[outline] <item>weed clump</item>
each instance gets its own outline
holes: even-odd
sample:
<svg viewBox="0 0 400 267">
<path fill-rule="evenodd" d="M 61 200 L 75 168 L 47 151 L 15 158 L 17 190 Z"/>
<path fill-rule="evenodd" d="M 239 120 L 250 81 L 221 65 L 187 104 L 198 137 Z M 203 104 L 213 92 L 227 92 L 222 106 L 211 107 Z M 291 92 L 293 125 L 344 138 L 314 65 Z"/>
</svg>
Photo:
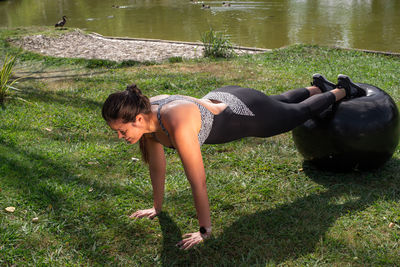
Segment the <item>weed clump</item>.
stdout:
<svg viewBox="0 0 400 267">
<path fill-rule="evenodd" d="M 221 32 L 215 31 L 213 29 L 209 29 L 211 30 L 207 31 L 201 35 L 201 40 L 204 46 L 204 57 L 217 58 L 229 58 L 234 56 L 235 55 L 233 46 L 231 42 L 228 37 Z"/>
</svg>

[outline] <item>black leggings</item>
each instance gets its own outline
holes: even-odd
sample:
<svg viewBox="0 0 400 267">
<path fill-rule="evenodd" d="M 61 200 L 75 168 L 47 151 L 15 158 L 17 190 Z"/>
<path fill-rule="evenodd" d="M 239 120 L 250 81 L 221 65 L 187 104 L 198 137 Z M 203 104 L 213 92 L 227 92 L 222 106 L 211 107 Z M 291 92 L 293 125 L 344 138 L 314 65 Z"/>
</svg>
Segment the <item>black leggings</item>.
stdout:
<svg viewBox="0 0 400 267">
<path fill-rule="evenodd" d="M 212 144 L 223 143 L 249 136 L 260 137 L 268 137 L 289 131 L 302 124 L 309 119 L 318 115 L 335 103 L 336 99 L 334 94 L 330 92 L 315 95 L 310 97 L 309 91 L 304 88 L 294 89 L 279 95 L 268 96 L 261 92 L 253 89 L 234 86 L 228 86 L 214 90 L 214 92 L 224 92 L 232 94 L 238 98 L 253 112 L 254 116 L 237 115 L 228 106 L 224 111 L 219 114 L 214 116 L 214 122 L 210 133 L 205 143 Z"/>
</svg>

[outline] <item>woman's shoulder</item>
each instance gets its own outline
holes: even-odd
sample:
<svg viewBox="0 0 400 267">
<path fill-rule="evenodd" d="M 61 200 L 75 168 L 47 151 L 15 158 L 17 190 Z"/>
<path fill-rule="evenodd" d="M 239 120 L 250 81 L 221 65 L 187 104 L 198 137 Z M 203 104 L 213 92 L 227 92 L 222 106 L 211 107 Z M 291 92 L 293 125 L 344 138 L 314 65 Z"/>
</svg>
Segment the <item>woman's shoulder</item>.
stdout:
<svg viewBox="0 0 400 267">
<path fill-rule="evenodd" d="M 152 102 L 164 99 L 170 96 L 171 95 L 164 94 L 163 95 L 159 95 L 155 96 L 149 98 L 150 102 Z"/>
<path fill-rule="evenodd" d="M 162 110 L 163 116 L 169 116 L 173 118 L 177 118 L 181 117 L 182 118 L 186 118 L 191 117 L 189 116 L 199 113 L 198 108 L 196 104 L 190 101 L 184 100 L 186 99 L 183 99 L 168 103 Z"/>
<path fill-rule="evenodd" d="M 193 102 L 182 100 L 178 100 L 167 104 L 161 111 L 161 116 L 163 120 L 164 124 L 169 131 L 175 130 L 182 127 L 181 126 L 198 128 L 196 125 L 201 125 L 200 121 L 201 119 L 200 113 L 197 106 Z"/>
<path fill-rule="evenodd" d="M 150 98 L 150 102 L 155 104 L 156 105 L 162 104 L 162 108 L 161 112 L 164 113 L 168 112 L 183 111 L 188 109 L 192 109 L 196 107 L 195 102 L 193 99 L 195 99 L 195 98 L 182 95 L 158 95 Z M 167 98 L 170 98 L 170 100 L 164 101 L 163 100 Z"/>
<path fill-rule="evenodd" d="M 193 127 L 197 129 L 201 126 L 201 118 L 199 110 L 197 106 L 191 98 L 186 96 L 177 95 L 176 100 L 175 98 L 162 105 L 162 109 L 158 109 L 159 114 L 161 119 L 164 126 L 170 134 L 174 132 L 179 129 L 188 128 L 192 128 Z M 151 102 L 159 101 L 172 96 L 170 95 L 158 95 L 149 99 Z"/>
</svg>

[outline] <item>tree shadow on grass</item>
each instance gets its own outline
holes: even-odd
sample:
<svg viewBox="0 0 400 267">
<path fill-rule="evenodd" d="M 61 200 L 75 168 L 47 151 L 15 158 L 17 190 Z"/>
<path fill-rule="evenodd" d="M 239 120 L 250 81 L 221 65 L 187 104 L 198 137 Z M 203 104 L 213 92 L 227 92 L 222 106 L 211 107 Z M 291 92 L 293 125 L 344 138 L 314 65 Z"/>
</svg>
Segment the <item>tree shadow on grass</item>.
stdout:
<svg viewBox="0 0 400 267">
<path fill-rule="evenodd" d="M 400 197 L 400 177 L 394 174 L 399 173 L 400 163 L 399 159 L 392 159 L 386 166 L 381 169 L 371 172 L 356 172 L 343 174 L 322 172 L 305 163 L 303 168 L 308 177 L 320 184 L 324 185 L 327 190 L 321 193 L 314 193 L 298 199 L 291 203 L 284 204 L 272 209 L 268 209 L 241 217 L 228 227 L 224 229 L 222 234 L 186 254 L 172 251 L 170 256 L 165 254 L 164 263 L 176 262 L 180 258 L 179 264 L 190 262 L 200 265 L 226 266 L 255 264 L 264 266 L 266 264 L 279 264 L 289 260 L 293 260 L 316 251 L 319 244 L 327 232 L 341 216 L 366 209 L 376 201 L 383 198 L 398 201 Z"/>
<path fill-rule="evenodd" d="M 63 92 L 50 92 L 42 90 L 39 90 L 33 86 L 25 86 L 23 89 L 23 94 L 29 96 L 29 98 L 22 96 L 27 100 L 31 102 L 42 103 L 40 102 L 72 106 L 79 108 L 85 107 L 89 109 L 96 110 L 100 113 L 103 102 L 97 101 L 92 100 L 88 98 L 80 97 L 75 94 Z"/>
<path fill-rule="evenodd" d="M 63 80 L 67 81 L 70 80 L 74 80 L 78 78 L 88 77 L 92 77 L 94 75 L 104 74 L 108 72 L 108 70 L 96 71 L 89 71 L 82 73 L 77 73 L 77 71 L 81 71 L 86 69 L 84 67 L 79 68 L 58 70 L 47 71 L 43 69 L 30 72 L 20 72 L 16 73 L 16 78 L 22 78 L 20 81 L 41 80 L 51 81 L 58 80 Z"/>
<path fill-rule="evenodd" d="M 63 238 L 63 243 L 68 242 L 71 249 L 70 253 L 76 252 L 86 262 L 105 264 L 113 262 L 115 247 L 126 253 L 134 253 L 136 244 L 131 241 L 132 236 L 140 240 L 144 238 L 143 225 L 131 223 L 127 215 L 121 215 L 121 210 L 115 208 L 110 199 L 117 199 L 122 196 L 133 194 L 146 200 L 147 196 L 142 191 L 134 187 L 128 187 L 116 184 L 102 183 L 86 177 L 82 177 L 73 168 L 73 164 L 66 161 L 47 157 L 32 151 L 28 148 L 22 148 L 8 140 L 0 140 L 0 171 L 3 193 L 9 188 L 13 188 L 18 195 L 15 203 L 17 210 L 21 210 L 21 206 L 28 210 L 28 221 L 36 212 L 41 218 L 50 216 L 49 221 L 39 222 L 50 229 L 51 234 L 60 231 L 61 235 L 55 234 L 56 239 Z M 29 236 L 14 236 L 19 239 L 19 247 L 26 256 L 26 260 L 30 259 L 30 250 L 34 253 L 45 253 L 50 249 L 41 244 L 37 247 L 30 247 L 30 241 L 24 242 Z M 112 229 L 114 240 L 102 235 L 101 226 L 105 229 Z M 16 252 L 13 256 L 24 257 Z M 119 244 L 115 244 L 115 240 L 120 240 Z M 7 224 L 7 219 L 1 222 Z M 14 215 L 19 217 L 19 212 Z M 93 202 L 99 203 L 93 206 Z M 60 247 L 64 246 L 61 242 Z"/>
</svg>

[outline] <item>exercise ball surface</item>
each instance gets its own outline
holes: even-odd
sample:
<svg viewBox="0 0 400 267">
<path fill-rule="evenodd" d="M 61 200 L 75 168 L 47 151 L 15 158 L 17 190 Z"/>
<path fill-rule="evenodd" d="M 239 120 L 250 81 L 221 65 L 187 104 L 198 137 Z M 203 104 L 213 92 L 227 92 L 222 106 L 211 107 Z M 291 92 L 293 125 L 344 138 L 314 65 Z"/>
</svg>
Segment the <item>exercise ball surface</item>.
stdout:
<svg viewBox="0 0 400 267">
<path fill-rule="evenodd" d="M 370 84 L 356 83 L 366 91 L 366 95 L 361 97 L 340 101 L 324 112 L 318 117 L 309 120 L 292 131 L 295 144 L 299 152 L 303 155 L 304 159 L 323 169 L 335 171 L 345 171 L 353 169 L 366 170 L 377 168 L 381 166 L 391 158 L 398 145 L 400 132 L 399 113 L 396 104 L 390 96 L 382 90 Z"/>
</svg>

